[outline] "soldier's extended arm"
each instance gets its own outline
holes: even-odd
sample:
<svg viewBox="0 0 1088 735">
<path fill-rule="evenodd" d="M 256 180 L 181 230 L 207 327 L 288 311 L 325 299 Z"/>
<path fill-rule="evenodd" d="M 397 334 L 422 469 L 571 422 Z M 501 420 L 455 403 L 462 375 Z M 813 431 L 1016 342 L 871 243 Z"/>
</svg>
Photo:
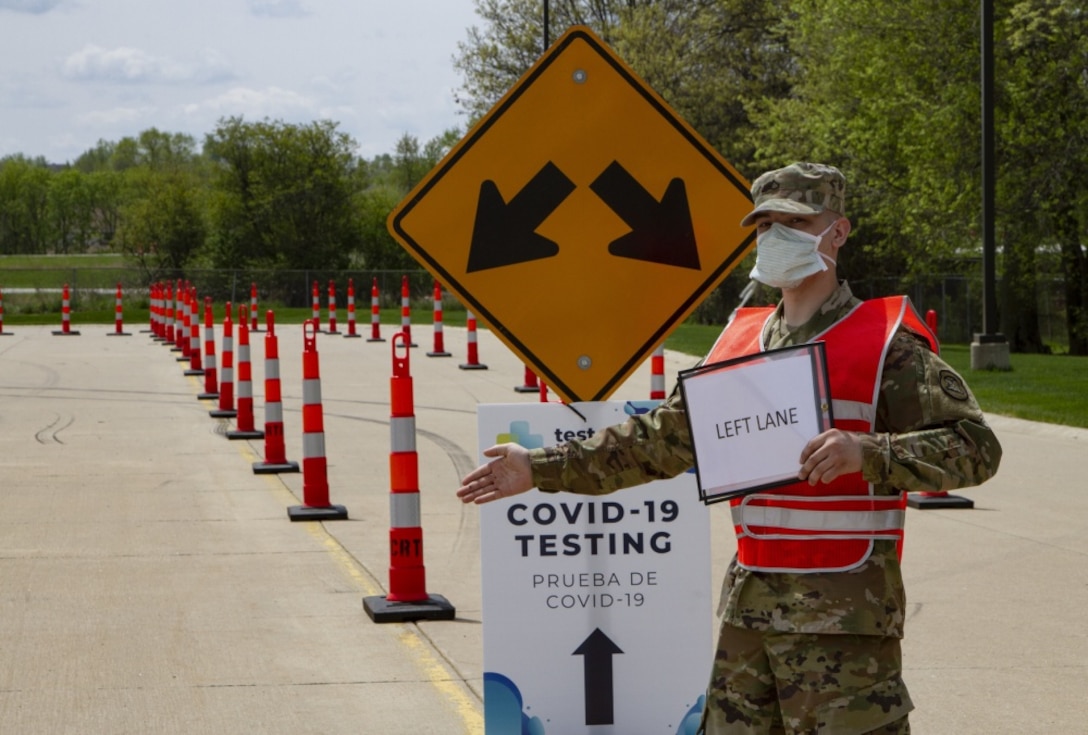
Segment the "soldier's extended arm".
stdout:
<svg viewBox="0 0 1088 735">
<path fill-rule="evenodd" d="M 675 476 L 689 469 L 694 461 L 690 436 L 679 392 L 675 390 L 667 401 L 649 413 L 630 417 L 624 423 L 601 430 L 588 439 L 529 451 L 534 485 L 544 491 L 567 491 L 582 494 L 603 494 L 652 481 Z"/>
</svg>

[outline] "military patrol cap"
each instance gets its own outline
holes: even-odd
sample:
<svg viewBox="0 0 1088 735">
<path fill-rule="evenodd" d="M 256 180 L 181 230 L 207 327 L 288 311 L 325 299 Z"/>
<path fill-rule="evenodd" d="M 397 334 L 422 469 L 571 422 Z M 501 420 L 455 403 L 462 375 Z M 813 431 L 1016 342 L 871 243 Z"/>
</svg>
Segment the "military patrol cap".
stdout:
<svg viewBox="0 0 1088 735">
<path fill-rule="evenodd" d="M 817 214 L 827 209 L 845 217 L 845 178 L 837 168 L 825 164 L 798 162 L 782 168 L 764 173 L 752 184 L 751 193 L 755 208 L 741 220 L 741 226 L 751 226 L 759 213 L 770 211 L 803 214 Z"/>
</svg>

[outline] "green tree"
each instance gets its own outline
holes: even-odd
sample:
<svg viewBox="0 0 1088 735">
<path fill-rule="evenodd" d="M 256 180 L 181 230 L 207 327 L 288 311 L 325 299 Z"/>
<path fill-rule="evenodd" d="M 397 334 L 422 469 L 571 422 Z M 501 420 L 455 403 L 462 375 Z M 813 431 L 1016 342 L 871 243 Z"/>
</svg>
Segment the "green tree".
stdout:
<svg viewBox="0 0 1088 735">
<path fill-rule="evenodd" d="M 91 244 L 94 219 L 93 203 L 86 175 L 74 168 L 66 168 L 50 176 L 48 191 L 48 206 L 50 222 L 51 239 L 57 253 L 84 252 Z"/>
<path fill-rule="evenodd" d="M 1005 242 L 1005 328 L 1014 351 L 1035 351 L 1042 348 L 1036 323 L 1025 323 L 1025 315 L 1035 315 L 1037 252 L 1038 248 L 1058 248 L 1067 318 L 1069 353 L 1077 355 L 1088 354 L 1088 265 L 1084 244 L 1088 230 L 1088 134 L 1083 123 L 1088 113 L 1088 86 L 1084 83 L 1088 61 L 1088 19 L 1083 3 L 1066 0 L 1027 0 L 1011 3 L 999 26 L 1004 42 L 1002 118 L 999 129 L 1002 146 L 1001 199 L 1007 236 Z"/>
<path fill-rule="evenodd" d="M 48 203 L 50 172 L 44 159 L 31 160 L 18 155 L 0 160 L 0 253 L 11 254 L 43 254 L 49 251 L 50 242 L 49 237 Z"/>
<path fill-rule="evenodd" d="M 136 259 L 150 279 L 173 278 L 180 276 L 195 254 L 204 244 L 206 236 L 202 190 L 196 177 L 191 171 L 154 172 L 148 169 L 143 169 L 138 172 L 130 172 L 131 176 L 139 178 L 139 184 L 144 194 L 124 206 L 122 216 L 123 226 L 117 237 L 122 251 Z"/>
<path fill-rule="evenodd" d="M 211 215 L 212 263 L 220 268 L 249 266 L 336 269 L 345 267 L 353 251 L 359 250 L 360 232 L 355 210 L 356 196 L 361 185 L 354 141 L 329 120 L 303 125 L 291 125 L 278 121 L 246 122 L 239 117 L 221 120 L 215 132 L 206 136 L 204 152 L 213 165 Z"/>
</svg>

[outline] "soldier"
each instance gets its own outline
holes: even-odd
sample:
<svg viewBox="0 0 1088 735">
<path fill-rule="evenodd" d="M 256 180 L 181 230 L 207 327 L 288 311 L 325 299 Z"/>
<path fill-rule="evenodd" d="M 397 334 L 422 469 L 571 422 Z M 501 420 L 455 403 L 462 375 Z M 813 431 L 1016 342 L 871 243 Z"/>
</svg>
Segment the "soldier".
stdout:
<svg viewBox="0 0 1088 735">
<path fill-rule="evenodd" d="M 783 292 L 778 307 L 740 309 L 704 360 L 709 363 L 816 340 L 825 342 L 835 427 L 812 438 L 802 450 L 797 483 L 732 501 L 733 525 L 742 531 L 723 585 L 721 622 L 702 726 L 704 733 L 909 733 L 908 714 L 913 707 L 902 678 L 901 650 L 906 598 L 899 564 L 906 491 L 949 491 L 982 483 L 997 471 L 1002 449 L 963 379 L 937 355 L 937 342 L 905 297 L 860 301 L 836 275 L 837 256 L 852 228 L 845 214 L 845 179 L 834 166 L 797 163 L 761 175 L 752 186 L 754 208 L 740 224 L 757 228 L 757 258 L 751 277 Z M 685 472 L 694 464 L 693 443 L 679 389 L 653 411 L 596 433 L 592 438 L 531 451 L 514 444 L 497 445 L 484 451 L 492 460 L 466 475 L 457 493 L 464 502 L 484 503 L 532 489 L 600 494 Z M 775 529 L 758 526 L 769 507 L 775 516 Z M 826 529 L 851 529 L 839 536 Z"/>
</svg>

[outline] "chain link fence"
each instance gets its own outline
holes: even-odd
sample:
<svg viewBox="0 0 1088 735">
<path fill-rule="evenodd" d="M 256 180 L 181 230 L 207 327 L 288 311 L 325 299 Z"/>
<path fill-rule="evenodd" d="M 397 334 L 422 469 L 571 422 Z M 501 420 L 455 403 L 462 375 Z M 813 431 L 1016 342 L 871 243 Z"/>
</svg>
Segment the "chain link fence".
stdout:
<svg viewBox="0 0 1088 735">
<path fill-rule="evenodd" d="M 232 270 L 190 269 L 166 279 L 154 279 L 158 282 L 188 281 L 195 286 L 200 297 L 209 296 L 217 302 L 249 303 L 251 286 L 256 284 L 260 306 L 310 307 L 313 289 L 316 282 L 322 304 L 326 304 L 329 282 L 335 283 L 338 306 L 346 306 L 348 281 L 354 283 L 356 310 L 369 311 L 372 284 L 378 284 L 381 308 L 400 307 L 402 279 L 407 277 L 413 309 L 430 309 L 433 305 L 434 279 L 425 271 Z M 119 283 L 133 303 L 147 307 L 149 282 L 147 273 L 137 268 L 91 267 L 65 267 L 61 268 L 6 268 L 0 275 L 5 310 L 10 314 L 59 312 L 62 286 L 70 286 L 73 309 L 112 308 L 113 296 Z M 851 288 L 861 299 L 906 293 L 922 316 L 932 309 L 937 314 L 939 339 L 948 343 L 969 343 L 982 328 L 982 286 L 980 278 L 950 275 L 936 275 L 905 285 L 897 277 L 850 281 Z M 1066 322 L 1061 281 L 1058 277 L 1038 281 L 1039 329 L 1043 342 L 1060 347 L 1067 344 Z M 701 321 L 723 324 L 736 304 L 736 283 L 724 285 L 704 302 L 699 314 Z M 456 311 L 462 306 L 451 297 L 443 307 Z M 765 297 L 776 298 L 769 290 Z"/>
</svg>

